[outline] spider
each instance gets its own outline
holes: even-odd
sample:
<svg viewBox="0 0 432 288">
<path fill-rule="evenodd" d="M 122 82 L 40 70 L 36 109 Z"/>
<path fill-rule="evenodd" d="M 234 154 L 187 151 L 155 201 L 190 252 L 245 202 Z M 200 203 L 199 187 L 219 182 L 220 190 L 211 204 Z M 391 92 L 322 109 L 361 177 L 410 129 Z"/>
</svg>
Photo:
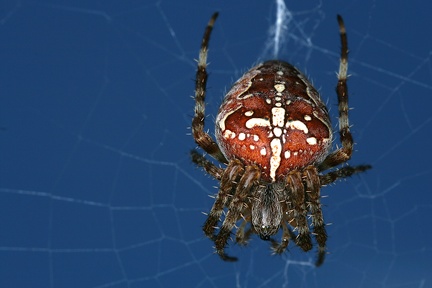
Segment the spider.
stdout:
<svg viewBox="0 0 432 288">
<path fill-rule="evenodd" d="M 327 108 L 320 98 L 317 91 L 303 74 L 289 63 L 278 60 L 267 61 L 254 67 L 247 72 L 234 84 L 224 98 L 215 121 L 215 131 L 216 141 L 204 130 L 208 46 L 211 33 L 218 14 L 216 11 L 212 16 L 204 32 L 197 67 L 195 89 L 195 105 L 192 129 L 194 140 L 201 149 L 225 166 L 221 168 L 193 149 L 190 155 L 194 163 L 220 182 L 220 188 L 203 227 L 204 234 L 214 242 L 216 252 L 224 261 L 236 261 L 237 258 L 226 254 L 225 250 L 228 241 L 235 230 L 235 242 L 245 246 L 253 233 L 258 234 L 261 239 L 270 241 L 274 254 L 281 254 L 286 250 L 291 240 L 304 251 L 309 251 L 313 246 L 312 234 L 318 247 L 316 265 L 321 265 L 325 259 L 327 235 L 320 202 L 320 188 L 340 179 L 370 169 L 371 165 L 347 166 L 332 170 L 325 174 L 323 172 L 345 163 L 352 157 L 353 141 L 348 120 L 347 61 L 348 51 L 346 31 L 342 17 L 337 16 L 342 47 L 336 92 L 338 97 L 340 148 L 330 152 L 333 132 Z M 271 237 L 282 229 L 282 237 L 279 243 Z"/>
</svg>

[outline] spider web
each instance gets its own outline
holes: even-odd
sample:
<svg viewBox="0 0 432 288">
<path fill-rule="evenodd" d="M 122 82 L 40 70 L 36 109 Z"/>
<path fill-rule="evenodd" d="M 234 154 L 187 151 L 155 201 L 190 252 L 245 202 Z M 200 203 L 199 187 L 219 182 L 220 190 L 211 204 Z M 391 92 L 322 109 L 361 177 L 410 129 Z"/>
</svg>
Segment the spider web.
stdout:
<svg viewBox="0 0 432 288">
<path fill-rule="evenodd" d="M 214 3 L 207 1 L 42 1 L 8 0 L 0 4 L 0 239 L 0 287 L 7 287 L 407 287 L 432 287 L 430 261 L 432 257 L 431 228 L 432 200 L 428 180 L 432 175 L 430 145 L 432 130 L 432 77 L 431 60 L 432 42 L 427 29 L 432 23 L 429 13 L 432 4 L 397 1 L 297 1 L 272 3 L 265 1 L 229 1 Z M 213 254 L 212 243 L 202 235 L 201 226 L 212 203 L 217 183 L 192 165 L 188 153 L 196 145 L 188 134 L 192 114 L 195 61 L 204 28 L 211 14 L 216 10 L 221 12 L 210 45 L 210 77 L 207 102 L 207 127 L 212 130 L 214 116 L 224 93 L 233 81 L 259 60 L 277 55 L 297 66 L 311 77 L 336 118 L 335 72 L 338 68 L 339 38 L 335 14 L 343 14 L 347 27 L 350 50 L 350 106 L 355 108 L 350 115 L 356 147 L 351 164 L 373 164 L 370 172 L 323 189 L 324 216 L 329 225 L 328 257 L 322 268 L 313 267 L 315 253 L 303 253 L 293 246 L 282 256 L 270 256 L 269 244 L 254 237 L 247 249 L 230 245 L 228 252 L 240 258 L 238 263 L 225 263 Z M 277 11 L 283 21 L 275 26 Z"/>
</svg>

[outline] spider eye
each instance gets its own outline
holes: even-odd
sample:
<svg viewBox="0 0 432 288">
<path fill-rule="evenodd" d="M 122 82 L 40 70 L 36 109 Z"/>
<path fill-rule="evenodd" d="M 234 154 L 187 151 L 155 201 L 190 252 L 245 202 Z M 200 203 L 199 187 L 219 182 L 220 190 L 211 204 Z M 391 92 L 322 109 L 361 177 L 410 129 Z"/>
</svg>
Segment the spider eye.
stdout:
<svg viewBox="0 0 432 288">
<path fill-rule="evenodd" d="M 270 236 L 275 234 L 278 231 L 279 227 L 262 226 L 260 230 L 259 235 L 260 239 L 267 241 L 270 240 Z M 276 230 L 275 231 L 275 232 L 272 231 Z"/>
</svg>

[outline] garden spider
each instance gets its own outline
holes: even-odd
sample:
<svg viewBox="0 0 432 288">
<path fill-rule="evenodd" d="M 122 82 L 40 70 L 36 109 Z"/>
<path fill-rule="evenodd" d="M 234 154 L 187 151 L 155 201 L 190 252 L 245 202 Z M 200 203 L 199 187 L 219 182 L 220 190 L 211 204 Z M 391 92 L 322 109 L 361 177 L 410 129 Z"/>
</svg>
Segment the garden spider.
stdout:
<svg viewBox="0 0 432 288">
<path fill-rule="evenodd" d="M 193 136 L 199 147 L 227 168 L 220 168 L 194 150 L 191 153 L 192 161 L 221 183 L 219 191 L 203 227 L 204 232 L 215 244 L 216 253 L 225 261 L 234 261 L 238 260 L 224 252 L 232 230 L 236 229 L 235 242 L 244 246 L 254 232 L 262 239 L 271 241 L 273 252 L 277 254 L 284 253 L 291 239 L 305 252 L 313 247 L 311 235 L 314 235 L 318 248 L 317 267 L 323 263 L 326 252 L 326 244 L 327 236 L 320 201 L 320 188 L 337 180 L 370 169 L 370 165 L 348 166 L 322 174 L 326 170 L 331 169 L 348 161 L 351 157 L 353 149 L 353 141 L 348 120 L 347 63 L 348 49 L 345 27 L 341 16 L 337 16 L 342 46 L 336 91 L 339 104 L 339 133 L 342 147 L 330 153 L 333 133 L 327 108 L 321 100 L 317 91 L 302 73 L 288 63 L 277 60 L 267 61 L 254 67 L 243 75 L 232 87 L 223 100 L 216 118 L 216 143 L 204 129 L 208 42 L 218 13 L 214 13 L 210 20 L 204 34 L 199 55 L 196 77 L 195 98 L 195 112 L 192 123 Z M 271 238 L 282 228 L 282 240 L 278 242 Z"/>
</svg>

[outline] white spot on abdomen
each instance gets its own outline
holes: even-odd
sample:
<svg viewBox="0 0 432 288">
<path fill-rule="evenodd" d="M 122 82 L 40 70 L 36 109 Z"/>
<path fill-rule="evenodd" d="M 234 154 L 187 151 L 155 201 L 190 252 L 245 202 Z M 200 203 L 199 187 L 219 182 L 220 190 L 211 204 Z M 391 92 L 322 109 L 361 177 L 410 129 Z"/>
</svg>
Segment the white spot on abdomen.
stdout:
<svg viewBox="0 0 432 288">
<path fill-rule="evenodd" d="M 248 120 L 247 120 L 245 125 L 246 127 L 246 128 L 250 129 L 256 126 L 266 127 L 270 127 L 270 121 L 266 119 L 262 118 L 252 118 Z"/>
<path fill-rule="evenodd" d="M 232 114 L 236 112 L 237 110 L 241 108 L 241 106 L 239 106 L 233 110 L 230 111 L 222 115 L 224 116 L 219 120 L 218 124 L 221 130 L 221 131 L 225 131 L 226 127 L 225 122 L 227 118 L 228 117 Z"/>
<path fill-rule="evenodd" d="M 271 141 L 270 146 L 271 144 L 272 155 L 270 159 L 270 176 L 274 182 L 275 180 L 276 170 L 279 168 L 281 161 L 282 144 L 279 138 L 275 138 Z"/>
<path fill-rule="evenodd" d="M 286 128 L 288 128 L 300 130 L 304 132 L 304 133 L 308 133 L 308 129 L 306 125 L 302 122 L 298 120 L 294 120 L 296 121 L 288 121 L 286 124 Z"/>
<path fill-rule="evenodd" d="M 285 89 L 285 85 L 283 84 L 277 84 L 273 86 L 275 87 L 273 88 L 275 88 L 277 92 L 283 92 Z"/>
<path fill-rule="evenodd" d="M 272 122 L 273 126 L 283 127 L 285 118 L 285 109 L 277 107 L 273 107 L 275 108 L 272 108 Z"/>
<path fill-rule="evenodd" d="M 317 143 L 317 139 L 314 137 L 310 137 L 306 139 L 307 143 L 311 145 L 316 145 Z"/>
<path fill-rule="evenodd" d="M 275 127 L 273 130 L 273 132 L 276 137 L 280 137 L 282 134 L 282 129 L 278 127 Z"/>
<path fill-rule="evenodd" d="M 223 133 L 223 137 L 225 138 L 229 138 L 231 139 L 235 138 L 236 134 L 237 133 L 232 132 L 232 131 L 227 129 L 227 131 L 226 129 Z"/>
</svg>

